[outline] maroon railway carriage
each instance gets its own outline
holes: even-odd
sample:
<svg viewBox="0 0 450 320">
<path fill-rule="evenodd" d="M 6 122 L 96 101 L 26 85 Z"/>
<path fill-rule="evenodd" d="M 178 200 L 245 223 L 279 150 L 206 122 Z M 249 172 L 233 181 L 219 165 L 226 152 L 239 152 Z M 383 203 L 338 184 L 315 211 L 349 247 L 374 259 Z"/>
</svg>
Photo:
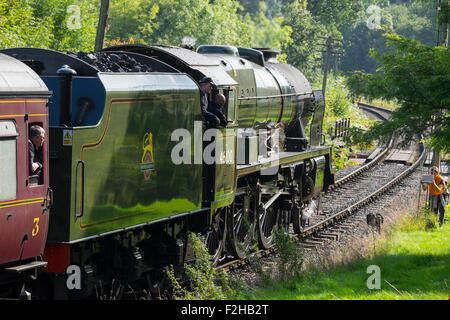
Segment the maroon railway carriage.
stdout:
<svg viewBox="0 0 450 320">
<path fill-rule="evenodd" d="M 47 236 L 49 220 L 49 193 L 48 148 L 48 139 L 44 142 L 44 146 L 39 150 L 43 165 L 42 175 L 29 175 L 29 155 L 28 138 L 29 128 L 33 125 L 39 125 L 48 133 L 48 99 L 51 93 L 37 74 L 25 64 L 6 55 L 0 54 L 0 298 L 5 296 L 16 295 L 22 284 L 46 264 L 41 257 L 43 253 Z"/>
</svg>

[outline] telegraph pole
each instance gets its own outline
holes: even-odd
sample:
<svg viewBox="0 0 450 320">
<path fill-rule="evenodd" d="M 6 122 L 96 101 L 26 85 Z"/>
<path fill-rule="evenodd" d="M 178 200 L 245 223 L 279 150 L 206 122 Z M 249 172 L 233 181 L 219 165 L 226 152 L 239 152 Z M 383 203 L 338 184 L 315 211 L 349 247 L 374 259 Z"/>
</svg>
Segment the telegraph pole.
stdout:
<svg viewBox="0 0 450 320">
<path fill-rule="evenodd" d="M 95 51 L 100 51 L 103 47 L 103 45 L 107 20 L 109 7 L 109 0 L 101 0 L 101 4 L 98 24 L 96 37 L 95 42 Z"/>
<path fill-rule="evenodd" d="M 341 49 L 341 51 L 337 50 L 334 49 L 337 48 L 341 48 L 343 47 L 341 43 L 336 43 L 336 39 L 333 38 L 333 35 L 329 35 L 326 37 L 319 37 L 326 40 L 325 44 L 321 44 L 321 45 L 326 47 L 326 50 L 322 51 L 322 53 L 325 53 L 325 66 L 324 71 L 323 82 L 322 89 L 324 98 L 325 96 L 327 82 L 328 72 L 330 64 L 330 60 L 332 55 L 342 55 L 343 53 Z M 342 39 L 337 39 L 337 41 L 342 41 Z"/>
<path fill-rule="evenodd" d="M 333 44 L 333 39 L 331 35 L 329 35 L 326 41 L 326 51 L 323 52 L 326 53 L 326 58 L 324 74 L 323 79 L 323 84 L 322 89 L 324 97 L 325 95 L 326 86 L 327 82 L 328 72 L 330 62 L 331 52 Z"/>
</svg>

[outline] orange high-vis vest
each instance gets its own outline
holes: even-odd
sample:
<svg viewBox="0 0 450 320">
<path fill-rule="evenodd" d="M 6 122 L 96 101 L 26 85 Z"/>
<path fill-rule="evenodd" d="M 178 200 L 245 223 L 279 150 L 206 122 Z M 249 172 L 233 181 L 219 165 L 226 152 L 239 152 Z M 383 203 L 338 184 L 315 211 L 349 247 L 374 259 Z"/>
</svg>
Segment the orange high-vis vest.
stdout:
<svg viewBox="0 0 450 320">
<path fill-rule="evenodd" d="M 434 180 L 437 186 L 441 188 L 441 189 L 435 187 L 434 184 L 430 184 L 429 187 L 429 192 L 430 194 L 435 196 L 437 195 L 441 195 L 445 190 L 443 182 L 443 178 L 439 174 L 435 174 L 434 176 Z"/>
</svg>

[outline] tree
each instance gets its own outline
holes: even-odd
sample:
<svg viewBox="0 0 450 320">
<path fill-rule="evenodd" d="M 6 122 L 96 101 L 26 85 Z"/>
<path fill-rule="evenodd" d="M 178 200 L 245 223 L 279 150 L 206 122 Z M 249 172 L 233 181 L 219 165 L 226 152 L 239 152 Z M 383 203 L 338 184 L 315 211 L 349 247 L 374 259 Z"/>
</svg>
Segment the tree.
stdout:
<svg viewBox="0 0 450 320">
<path fill-rule="evenodd" d="M 52 20 L 52 29 L 48 31 L 52 36 L 52 40 L 49 46 L 50 49 L 64 51 L 77 51 L 81 50 L 85 51 L 94 50 L 96 31 L 100 4 L 99 0 L 94 1 L 90 0 L 18 0 L 19 2 L 28 3 L 32 9 L 33 16 L 40 20 L 47 19 Z M 38 44 L 32 46 L 40 47 L 44 47 Z"/>
<path fill-rule="evenodd" d="M 291 37 L 292 32 L 292 28 L 284 23 L 284 17 L 276 17 L 269 19 L 266 14 L 268 9 L 265 3 L 261 1 L 259 4 L 259 9 L 250 22 L 247 16 L 247 20 L 249 23 L 251 38 L 250 45 L 254 47 L 264 47 L 275 48 L 280 50 L 282 46 L 290 44 L 292 41 Z"/>
<path fill-rule="evenodd" d="M 124 1 L 112 0 L 110 4 L 110 9 L 108 17 L 108 23 L 106 36 L 107 40 L 112 41 L 135 39 L 137 40 L 144 39 L 141 30 L 145 24 L 152 23 L 156 16 L 159 11 L 159 6 L 155 4 L 152 8 L 144 8 L 143 0 L 132 0 Z"/>
<path fill-rule="evenodd" d="M 342 59 L 340 65 L 341 70 L 347 72 L 351 72 L 355 70 L 361 70 L 372 73 L 376 71 L 377 65 L 376 61 L 370 58 L 369 49 L 374 48 L 380 52 L 385 50 L 385 40 L 382 36 L 383 32 L 375 25 L 385 26 L 394 32 L 409 38 L 421 41 L 424 44 L 432 46 L 436 44 L 436 32 L 437 28 L 436 13 L 436 9 L 432 2 L 428 0 L 403 1 L 406 3 L 400 3 L 400 1 L 390 3 L 385 0 L 364 0 L 364 7 L 356 14 L 357 18 L 345 22 L 339 28 L 343 35 L 344 39 L 344 46 L 345 54 Z"/>
<path fill-rule="evenodd" d="M 53 27 L 53 21 L 48 17 L 35 17 L 33 9 L 27 1 L 19 0 L 0 0 L 0 48 L 22 47 L 29 46 L 39 46 L 45 48 L 50 47 L 54 38 L 51 31 Z"/>
<path fill-rule="evenodd" d="M 311 13 L 320 22 L 327 27 L 330 32 L 333 28 L 337 28 L 343 24 L 356 20 L 359 12 L 363 9 L 363 0 L 338 0 L 340 1 L 332 0 L 302 0 L 307 3 L 307 8 Z"/>
<path fill-rule="evenodd" d="M 362 136 L 363 140 L 385 137 L 395 133 L 403 137 L 406 143 L 413 139 L 418 133 L 423 133 L 428 137 L 430 145 L 434 150 L 448 152 L 450 151 L 450 114 L 449 109 L 450 97 L 448 89 L 450 85 L 450 50 L 445 47 L 431 47 L 424 45 L 417 41 L 405 38 L 395 34 L 385 33 L 386 46 L 393 51 L 389 53 L 372 52 L 372 56 L 376 57 L 381 66 L 374 75 L 358 72 L 351 76 L 348 81 L 348 85 L 355 96 L 363 96 L 369 100 L 379 98 L 386 100 L 396 100 L 401 107 L 393 112 L 391 121 L 379 123 Z"/>
<path fill-rule="evenodd" d="M 21 47 L 36 47 L 64 51 L 93 50 L 95 37 L 96 23 L 98 15 L 98 1 L 86 0 L 0 0 L 0 48 Z"/>
<path fill-rule="evenodd" d="M 220 44 L 249 45 L 251 37 L 249 30 L 252 22 L 250 16 L 241 16 L 238 12 L 241 8 L 238 1 L 230 0 L 217 0 L 212 3 L 207 0 L 157 0 L 151 1 L 133 0 L 133 6 L 126 5 L 113 1 L 110 16 L 110 29 L 107 36 L 109 40 L 120 38 L 125 39 L 132 37 L 143 41 L 148 44 L 162 44 L 179 46 L 184 37 L 194 38 L 197 44 Z"/>
<path fill-rule="evenodd" d="M 323 26 L 315 21 L 311 14 L 304 6 L 302 2 L 294 1 L 284 9 L 285 20 L 283 24 L 292 27 L 291 41 L 285 43 L 282 48 L 283 52 L 287 54 L 287 62 L 298 68 L 307 75 L 308 78 L 311 78 L 314 70 L 321 66 L 321 49 L 318 45 L 319 36 L 325 35 L 325 30 Z"/>
<path fill-rule="evenodd" d="M 237 14 L 239 3 L 232 0 L 218 0 L 211 4 L 206 0 L 157 0 L 147 4 L 150 12 L 158 5 L 158 12 L 154 17 L 154 19 L 144 23 L 143 27 L 140 28 L 145 42 L 151 44 L 180 45 L 183 37 L 189 37 L 196 40 L 196 45 L 201 44 L 227 44 L 242 45 L 248 43 L 250 38 L 247 25 L 242 17 Z"/>
<path fill-rule="evenodd" d="M 236 0 L 217 0 L 211 3 L 207 0 L 155 0 L 151 1 L 135 0 L 126 3 L 116 0 L 111 2 L 111 8 L 109 22 L 110 26 L 107 35 L 110 44 L 117 43 L 117 39 L 133 42 L 140 41 L 150 44 L 180 45 L 184 36 L 195 40 L 195 45 L 204 44 L 217 44 L 256 47 L 274 47 L 280 49 L 286 43 L 290 41 L 291 28 L 283 24 L 284 18 L 280 16 L 272 19 L 267 18 L 268 7 L 261 1 L 257 10 L 252 14 L 246 13 Z"/>
</svg>

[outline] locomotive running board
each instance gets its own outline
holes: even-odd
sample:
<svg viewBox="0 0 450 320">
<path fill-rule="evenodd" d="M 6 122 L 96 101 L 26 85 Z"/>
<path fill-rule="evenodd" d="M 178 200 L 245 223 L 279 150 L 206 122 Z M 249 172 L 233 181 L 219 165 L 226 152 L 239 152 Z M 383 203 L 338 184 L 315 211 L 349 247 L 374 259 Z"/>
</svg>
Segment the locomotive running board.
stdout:
<svg viewBox="0 0 450 320">
<path fill-rule="evenodd" d="M 256 172 L 276 166 L 281 165 L 289 165 L 295 162 L 328 154 L 330 151 L 330 147 L 314 147 L 310 149 L 302 152 L 281 152 L 277 154 L 267 158 L 260 159 L 259 162 L 248 165 L 237 165 L 238 177 L 240 177 L 252 173 Z"/>
<path fill-rule="evenodd" d="M 33 269 L 46 267 L 47 263 L 46 261 L 33 261 L 31 262 L 26 264 L 10 267 L 3 269 L 6 271 L 10 272 L 19 273 Z"/>
</svg>

